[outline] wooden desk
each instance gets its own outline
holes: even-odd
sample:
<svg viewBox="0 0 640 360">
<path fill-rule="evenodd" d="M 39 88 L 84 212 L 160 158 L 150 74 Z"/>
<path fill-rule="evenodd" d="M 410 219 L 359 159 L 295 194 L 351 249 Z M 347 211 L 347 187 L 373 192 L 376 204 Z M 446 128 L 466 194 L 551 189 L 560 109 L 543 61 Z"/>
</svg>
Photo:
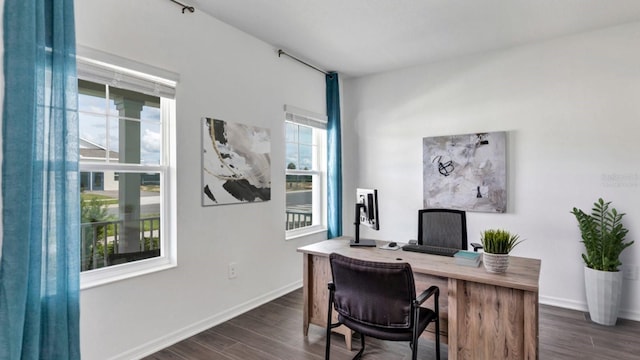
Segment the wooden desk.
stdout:
<svg viewBox="0 0 640 360">
<path fill-rule="evenodd" d="M 538 297 L 540 260 L 511 256 L 508 271 L 503 274 L 486 273 L 482 265 L 476 268 L 456 265 L 453 258 L 398 250 L 392 251 L 375 248 L 353 248 L 348 246 L 348 239 L 342 238 L 325 241 L 302 247 L 297 250 L 303 254 L 303 290 L 304 294 L 303 333 L 307 336 L 309 324 L 325 327 L 328 302 L 327 283 L 332 279 L 328 255 L 334 252 L 350 257 L 383 262 L 408 262 L 413 268 L 417 291 L 421 291 L 433 284 L 440 286 L 441 339 L 448 344 L 448 359 L 538 359 Z M 346 347 L 351 350 L 351 331 L 344 328 L 335 330 L 345 335 Z M 378 241 L 379 247 L 387 242 Z"/>
</svg>

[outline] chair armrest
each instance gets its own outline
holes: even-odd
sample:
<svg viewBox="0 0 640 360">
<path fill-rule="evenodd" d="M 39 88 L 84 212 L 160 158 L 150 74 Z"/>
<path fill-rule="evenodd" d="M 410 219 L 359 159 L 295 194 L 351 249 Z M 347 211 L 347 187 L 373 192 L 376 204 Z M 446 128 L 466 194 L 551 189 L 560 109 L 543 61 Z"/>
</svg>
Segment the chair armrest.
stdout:
<svg viewBox="0 0 640 360">
<path fill-rule="evenodd" d="M 474 252 L 477 252 L 479 248 L 480 249 L 483 249 L 483 245 L 479 243 L 470 243 L 470 244 L 473 248 Z"/>
<path fill-rule="evenodd" d="M 335 291 L 335 284 L 333 282 L 329 282 L 328 285 L 328 289 L 331 291 Z"/>
<path fill-rule="evenodd" d="M 435 294 L 436 300 L 439 296 L 439 288 L 435 285 L 430 287 L 426 290 L 421 293 L 416 299 L 416 301 L 419 305 L 423 303 L 430 297 Z"/>
</svg>

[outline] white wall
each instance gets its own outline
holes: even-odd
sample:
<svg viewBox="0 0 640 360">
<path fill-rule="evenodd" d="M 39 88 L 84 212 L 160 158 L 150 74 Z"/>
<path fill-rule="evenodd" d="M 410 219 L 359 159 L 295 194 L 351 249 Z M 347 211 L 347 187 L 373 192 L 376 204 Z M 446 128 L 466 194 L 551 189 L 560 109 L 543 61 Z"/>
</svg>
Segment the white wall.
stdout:
<svg viewBox="0 0 640 360">
<path fill-rule="evenodd" d="M 514 251 L 516 255 L 542 259 L 540 290 L 541 302 L 586 310 L 581 257 L 582 246 L 575 218 L 569 213 L 574 205 L 588 211 L 598 196 L 610 200 L 619 211 L 627 213 L 625 224 L 630 230 L 628 238 L 640 240 L 640 141 L 640 22 L 628 25 L 516 48 L 345 81 L 345 133 L 352 141 L 346 144 L 345 168 L 358 169 L 345 182 L 346 199 L 353 204 L 355 186 L 376 187 L 379 191 L 381 227 L 379 233 L 363 230 L 363 236 L 404 241 L 417 237 L 417 210 L 422 207 L 422 137 L 492 131 L 508 131 L 508 210 L 506 214 L 468 213 L 468 232 L 470 241 L 478 240 L 481 230 L 492 227 L 503 227 L 518 233 L 527 240 Z M 626 280 L 621 316 L 640 320 L 640 282 Z M 640 264 L 640 241 L 622 255 L 623 263 Z M 623 181 L 603 180 L 610 175 L 628 179 Z M 345 222 L 352 221 L 350 211 L 345 211 Z"/>
<path fill-rule="evenodd" d="M 178 268 L 81 291 L 81 343 L 83 359 L 134 358 L 210 326 L 260 303 L 301 286 L 303 257 L 295 249 L 309 243 L 314 239 L 284 240 L 284 150 L 283 104 L 288 104 L 318 113 L 325 113 L 325 91 L 324 76 L 284 57 L 278 58 L 274 48 L 200 12 L 182 14 L 180 7 L 168 1 L 146 0 L 76 1 L 76 31 L 78 44 L 165 69 L 181 75 L 177 90 L 177 200 Z M 201 183 L 200 120 L 205 116 L 270 128 L 272 145 L 272 200 L 264 203 L 201 207 L 200 190 Z M 236 261 L 239 275 L 235 280 L 227 280 L 227 264 Z M 315 241 L 327 234 L 315 235 Z"/>
</svg>

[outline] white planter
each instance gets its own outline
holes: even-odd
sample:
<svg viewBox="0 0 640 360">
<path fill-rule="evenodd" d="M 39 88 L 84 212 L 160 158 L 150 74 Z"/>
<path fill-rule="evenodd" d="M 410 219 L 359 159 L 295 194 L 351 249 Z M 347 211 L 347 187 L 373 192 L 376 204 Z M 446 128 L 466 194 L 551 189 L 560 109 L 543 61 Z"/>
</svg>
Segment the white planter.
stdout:
<svg viewBox="0 0 640 360">
<path fill-rule="evenodd" d="M 611 326 L 615 325 L 618 315 L 621 297 L 623 280 L 623 273 L 620 271 L 616 272 L 598 271 L 584 266 L 585 284 L 587 303 L 591 319 L 594 322 L 602 325 Z"/>
<path fill-rule="evenodd" d="M 485 252 L 483 255 L 483 263 L 485 268 L 487 272 L 496 273 L 503 273 L 507 270 L 509 262 L 509 254 L 494 254 Z"/>
</svg>

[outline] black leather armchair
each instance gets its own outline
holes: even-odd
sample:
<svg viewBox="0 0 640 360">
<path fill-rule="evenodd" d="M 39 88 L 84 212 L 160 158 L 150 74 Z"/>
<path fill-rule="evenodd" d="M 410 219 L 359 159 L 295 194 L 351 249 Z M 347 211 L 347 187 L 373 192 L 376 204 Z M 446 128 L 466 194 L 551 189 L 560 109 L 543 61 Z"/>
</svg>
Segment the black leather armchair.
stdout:
<svg viewBox="0 0 640 360">
<path fill-rule="evenodd" d="M 429 323 L 434 322 L 436 327 L 435 338 L 436 359 L 440 360 L 439 323 L 439 287 L 432 286 L 417 297 L 412 269 L 408 263 L 388 263 L 368 261 L 350 258 L 335 253 L 330 255 L 333 282 L 329 283 L 329 296 L 325 360 L 330 358 L 330 349 L 331 329 L 343 325 L 360 334 L 361 340 L 361 349 L 353 359 L 360 359 L 365 349 L 365 335 L 383 340 L 398 341 L 409 341 L 412 352 L 412 359 L 417 359 L 418 339 Z M 434 310 L 420 307 L 429 297 L 434 297 Z M 332 323 L 332 311 L 334 307 L 338 314 L 338 323 Z"/>
</svg>

